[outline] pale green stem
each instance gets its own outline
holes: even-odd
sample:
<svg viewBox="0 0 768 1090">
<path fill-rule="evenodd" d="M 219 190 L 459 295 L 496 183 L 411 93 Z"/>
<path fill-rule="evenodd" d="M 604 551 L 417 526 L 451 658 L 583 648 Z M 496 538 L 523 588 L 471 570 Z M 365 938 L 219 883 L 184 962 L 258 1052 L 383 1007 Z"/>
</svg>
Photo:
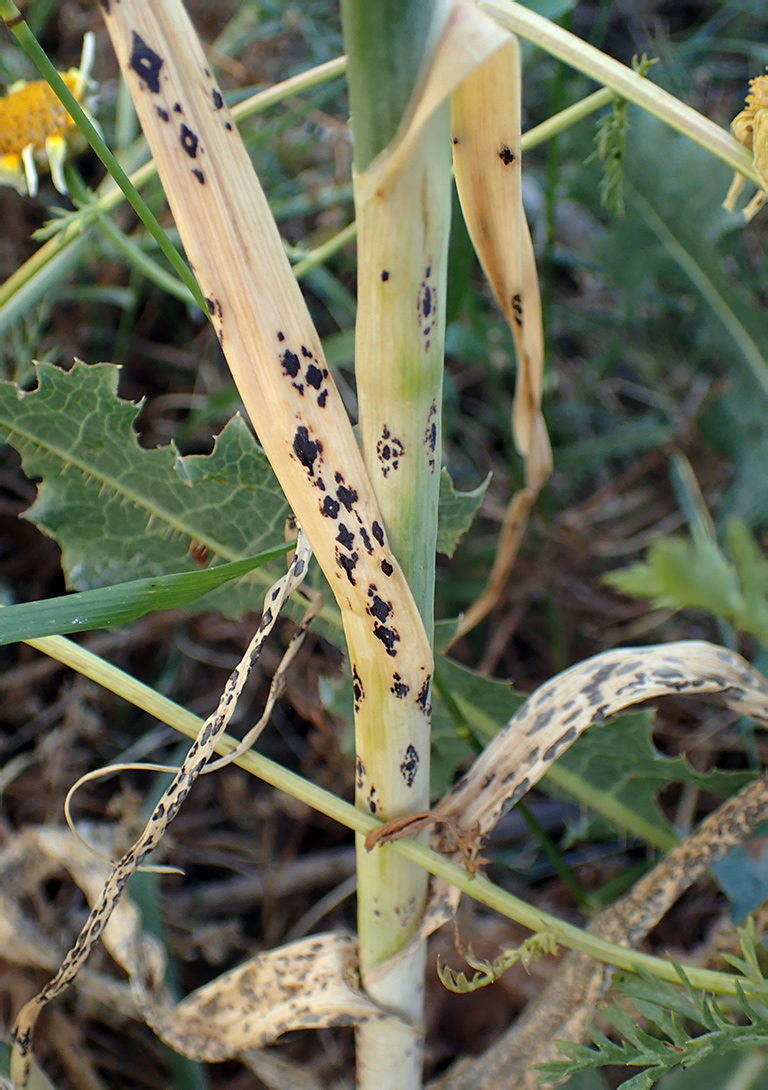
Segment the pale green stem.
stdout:
<svg viewBox="0 0 768 1090">
<path fill-rule="evenodd" d="M 417 149 L 394 171 L 386 168 L 424 62 L 438 6 L 430 0 L 342 0 L 356 166 L 355 199 L 358 234 L 358 306 L 355 353 L 361 448 L 393 550 L 405 574 L 430 639 L 433 625 L 434 569 L 440 460 L 440 431 L 447 248 L 450 219 L 450 139 L 447 104 L 438 110 L 420 132 Z M 361 976 L 365 990 L 378 1004 L 400 1017 L 360 1026 L 357 1033 L 357 1077 L 360 1090 L 417 1090 L 421 1085 L 425 943 L 415 938 L 426 903 L 427 885 L 423 871 L 384 851 L 367 852 L 358 836 L 358 927 Z M 388 819 L 428 808 L 430 740 L 427 679 L 421 699 L 424 711 L 404 698 L 400 723 L 383 722 L 380 709 L 367 698 L 356 714 L 356 752 L 360 769 L 356 796 L 358 807 L 370 806 L 371 790 L 376 788 L 376 817 Z"/>
<path fill-rule="evenodd" d="M 358 317 L 356 331 L 356 370 L 362 454 L 378 500 L 393 549 L 404 570 L 429 635 L 432 630 L 438 492 L 447 247 L 450 218 L 450 136 L 447 104 L 427 123 L 407 164 L 378 189 L 377 199 L 358 202 Z M 358 858 L 358 919 L 362 981 L 378 1003 L 407 1016 L 414 1028 L 410 1045 L 396 1027 L 389 1034 L 373 1023 L 358 1029 L 358 1076 L 360 1087 L 419 1087 L 425 943 L 415 942 L 395 960 L 388 962 L 413 935 L 427 898 L 425 876 L 393 854 L 360 850 Z M 412 713 L 405 753 L 419 755 L 419 779 L 403 785 L 403 744 L 375 714 L 358 718 L 356 750 L 366 768 L 391 782 L 380 816 L 389 818 L 429 808 L 429 725 L 427 717 Z M 402 925 L 405 910 L 410 923 Z"/>
</svg>

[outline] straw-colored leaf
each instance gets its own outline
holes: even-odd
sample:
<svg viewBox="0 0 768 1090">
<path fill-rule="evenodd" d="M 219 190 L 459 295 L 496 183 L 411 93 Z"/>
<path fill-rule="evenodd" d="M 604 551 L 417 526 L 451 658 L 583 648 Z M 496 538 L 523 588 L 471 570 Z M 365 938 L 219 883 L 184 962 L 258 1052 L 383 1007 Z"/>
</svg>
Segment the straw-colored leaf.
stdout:
<svg viewBox="0 0 768 1090">
<path fill-rule="evenodd" d="M 175 0 L 157 6 L 123 0 L 106 11 L 107 25 L 188 256 L 203 291 L 222 348 L 259 439 L 339 603 L 354 667 L 364 680 L 372 661 L 387 669 L 388 685 L 381 687 L 381 721 L 397 724 L 402 703 L 390 691 L 398 680 L 409 687 L 407 701 L 413 703 L 431 676 L 432 660 L 424 629 L 403 576 L 387 543 L 385 528 L 346 413 L 258 180 L 185 11 Z"/>
<path fill-rule="evenodd" d="M 518 366 L 512 427 L 516 445 L 525 462 L 525 487 L 510 500 L 488 588 L 462 619 L 455 638 L 473 628 L 493 607 L 511 572 L 529 514 L 539 490 L 552 472 L 552 454 L 541 408 L 544 349 L 540 295 L 531 238 L 523 210 L 521 176 L 521 84 L 520 51 L 518 40 L 512 37 L 461 83 L 452 96 L 453 157 L 456 182 L 465 222 L 481 264 L 514 337 Z"/>
<path fill-rule="evenodd" d="M 768 683 L 745 659 L 729 650 L 703 641 L 683 641 L 664 645 L 608 651 L 583 661 L 539 687 L 429 816 L 429 823 L 438 822 L 432 845 L 457 859 L 476 860 L 482 838 L 488 835 L 501 816 L 535 785 L 558 756 L 564 752 L 589 726 L 642 701 L 669 694 L 712 694 L 734 711 L 768 728 Z M 459 894 L 436 882 L 425 924 L 431 930 L 452 917 Z"/>
<path fill-rule="evenodd" d="M 355 937 L 342 933 L 317 934 L 252 958 L 189 995 L 175 1006 L 163 985 L 166 958 L 164 948 L 142 928 L 140 912 L 128 894 L 119 900 L 101 936 L 114 961 L 128 974 L 135 1004 L 141 1015 L 166 1043 L 190 1058 L 208 1062 L 225 1060 L 271 1043 L 289 1029 L 344 1025 L 380 1016 L 380 1011 L 360 991 L 356 975 L 357 958 Z M 110 873 L 109 866 L 80 842 L 68 829 L 30 826 L 7 844 L 0 855 L 0 875 L 15 875 L 12 887 L 21 892 L 31 879 L 52 873 L 52 867 L 66 869 L 94 907 L 99 903 Z M 86 991 L 108 1005 L 132 1013 L 120 986 L 94 988 L 92 974 L 86 984 Z M 108 854 L 112 848 L 112 830 L 97 826 L 89 828 L 89 838 Z"/>
</svg>

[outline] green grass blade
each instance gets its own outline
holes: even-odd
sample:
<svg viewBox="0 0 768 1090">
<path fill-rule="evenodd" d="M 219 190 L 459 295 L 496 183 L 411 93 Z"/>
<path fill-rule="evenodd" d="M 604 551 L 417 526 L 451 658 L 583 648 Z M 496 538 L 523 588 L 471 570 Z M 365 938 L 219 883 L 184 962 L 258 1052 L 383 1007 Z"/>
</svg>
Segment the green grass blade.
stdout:
<svg viewBox="0 0 768 1090">
<path fill-rule="evenodd" d="M 116 585 L 8 607 L 0 611 L 0 645 L 39 637 L 113 626 L 133 621 L 152 611 L 172 609 L 186 605 L 212 590 L 284 554 L 293 548 L 293 543 L 284 543 L 250 558 L 221 565 L 210 569 L 135 580 Z"/>
</svg>

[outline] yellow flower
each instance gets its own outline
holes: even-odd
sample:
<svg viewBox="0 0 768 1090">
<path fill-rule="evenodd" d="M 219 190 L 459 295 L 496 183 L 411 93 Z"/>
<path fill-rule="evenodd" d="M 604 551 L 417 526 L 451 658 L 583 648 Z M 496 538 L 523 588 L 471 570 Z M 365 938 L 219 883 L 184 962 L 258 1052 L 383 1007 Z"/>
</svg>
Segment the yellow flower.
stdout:
<svg viewBox="0 0 768 1090">
<path fill-rule="evenodd" d="M 758 191 L 743 211 L 746 220 L 750 221 L 765 202 L 768 189 L 768 76 L 760 76 L 750 80 L 750 91 L 746 98 L 746 108 L 735 117 L 731 124 L 731 130 L 735 138 L 753 154 L 753 163 L 764 190 Z M 744 185 L 744 177 L 736 173 L 723 205 L 729 211 L 734 211 L 736 201 Z"/>
<path fill-rule="evenodd" d="M 48 166 L 55 188 L 62 193 L 67 192 L 62 170 L 72 141 L 78 132 L 71 117 L 44 80 L 34 82 L 20 81 L 12 85 L 0 101 L 0 184 L 10 185 L 22 194 L 36 195 L 38 188 L 37 166 Z M 93 84 L 89 77 L 94 55 L 94 35 L 90 32 L 84 36 L 80 66 L 60 75 L 79 103 L 83 103 L 86 92 Z"/>
</svg>

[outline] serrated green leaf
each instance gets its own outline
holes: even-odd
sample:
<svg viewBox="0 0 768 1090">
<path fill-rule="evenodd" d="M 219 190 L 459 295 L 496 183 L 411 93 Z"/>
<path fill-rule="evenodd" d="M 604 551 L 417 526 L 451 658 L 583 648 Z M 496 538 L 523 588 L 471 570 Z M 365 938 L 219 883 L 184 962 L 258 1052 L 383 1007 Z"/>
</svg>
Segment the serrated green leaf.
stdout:
<svg viewBox="0 0 768 1090">
<path fill-rule="evenodd" d="M 491 473 L 474 489 L 468 492 L 457 492 L 447 469 L 443 467 L 440 474 L 439 507 L 439 518 L 436 551 L 451 558 L 463 534 L 468 530 L 481 504 L 491 479 Z"/>
<path fill-rule="evenodd" d="M 76 592 L 111 586 L 124 581 L 198 570 L 188 552 L 193 541 L 208 549 L 212 560 L 235 562 L 263 552 L 282 539 L 289 508 L 265 455 L 240 415 L 233 417 L 215 439 L 212 454 L 181 456 L 173 444 L 149 451 L 140 446 L 133 426 L 141 407 L 117 397 L 118 368 L 111 364 L 86 365 L 78 360 L 69 372 L 45 363 L 37 365 L 38 387 L 27 393 L 11 383 L 0 383 L 0 436 L 20 453 L 26 475 L 41 479 L 36 500 L 24 516 L 60 545 L 67 586 Z M 439 547 L 450 553 L 478 511 L 488 480 L 469 493 L 457 493 L 446 472 L 441 484 Z M 275 564 L 231 587 L 221 586 L 204 603 L 234 617 L 261 606 L 261 596 L 277 575 Z M 343 647 L 339 613 L 332 604 L 323 610 L 323 633 Z"/>
<path fill-rule="evenodd" d="M 196 569 L 188 553 L 191 542 L 199 542 L 217 559 L 237 561 L 267 549 L 284 538 L 284 521 L 291 513 L 265 457 L 241 417 L 232 418 L 220 434 L 210 455 L 181 457 L 173 445 L 148 451 L 140 447 L 133 426 L 140 407 L 116 397 L 118 368 L 107 363 L 87 366 L 79 361 L 68 373 L 48 364 L 38 364 L 38 388 L 26 394 L 10 383 L 0 383 L 0 435 L 19 451 L 26 475 L 41 478 L 37 499 L 24 516 L 60 544 L 68 587 L 79 591 L 130 579 Z M 217 592 L 216 606 L 233 615 L 260 606 L 263 589 L 274 579 L 275 569 L 261 568 L 236 588 Z"/>
<path fill-rule="evenodd" d="M 177 608 L 187 605 L 232 580 L 240 578 L 260 566 L 282 556 L 294 546 L 288 542 L 254 557 L 204 570 L 154 577 L 54 598 L 6 607 L 0 610 L 0 645 L 46 636 L 120 625 L 137 619 L 153 611 Z"/>
<path fill-rule="evenodd" d="M 677 842 L 677 837 L 657 806 L 656 796 L 669 783 L 690 783 L 721 797 L 728 797 L 752 779 L 752 773 L 719 771 L 699 772 L 682 756 L 671 758 L 660 753 L 652 743 L 653 711 L 642 711 L 616 716 L 602 724 L 596 724 L 581 736 L 555 763 L 540 782 L 540 787 L 556 796 L 566 795 L 573 797 L 612 826 L 636 835 L 661 848 L 667 849 Z"/>
<path fill-rule="evenodd" d="M 654 1074 L 649 1072 L 640 1072 L 640 1073 L 625 1081 L 620 1085 L 625 1090 L 651 1090 L 657 1080 Z"/>
<path fill-rule="evenodd" d="M 736 572 L 713 542 L 702 537 L 695 541 L 679 537 L 667 537 L 656 540 L 648 551 L 645 562 L 606 575 L 603 581 L 630 596 L 652 599 L 654 607 L 675 609 L 692 608 L 703 609 L 723 617 L 731 617 L 741 610 L 742 600 Z"/>
<path fill-rule="evenodd" d="M 642 1032 L 635 1021 L 624 1009 L 614 1002 L 603 1013 L 609 1022 L 640 1051 L 650 1048 L 652 1051 L 659 1042 L 653 1039 L 649 1035 Z"/>
</svg>

